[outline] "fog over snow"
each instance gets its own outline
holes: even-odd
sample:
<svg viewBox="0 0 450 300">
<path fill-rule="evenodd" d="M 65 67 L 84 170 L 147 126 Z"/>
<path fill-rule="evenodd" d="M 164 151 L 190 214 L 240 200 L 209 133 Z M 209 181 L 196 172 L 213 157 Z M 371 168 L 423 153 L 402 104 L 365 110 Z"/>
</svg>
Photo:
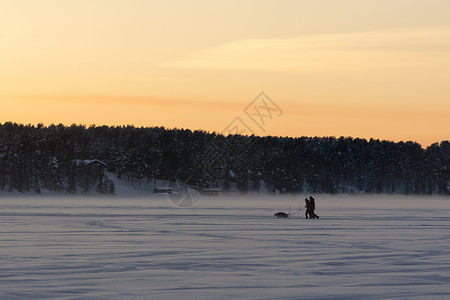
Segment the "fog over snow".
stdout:
<svg viewBox="0 0 450 300">
<path fill-rule="evenodd" d="M 304 211 L 287 219 L 278 219 L 273 216 L 277 211 L 295 211 L 306 196 L 245 196 L 201 197 L 195 206 L 187 208 L 176 208 L 165 195 L 150 194 L 138 197 L 100 196 L 14 195 L 0 194 L 0 251 L 2 266 L 0 274 L 0 299 L 450 299 L 450 199 L 446 197 L 315 195 L 319 220 L 304 219 Z"/>
</svg>

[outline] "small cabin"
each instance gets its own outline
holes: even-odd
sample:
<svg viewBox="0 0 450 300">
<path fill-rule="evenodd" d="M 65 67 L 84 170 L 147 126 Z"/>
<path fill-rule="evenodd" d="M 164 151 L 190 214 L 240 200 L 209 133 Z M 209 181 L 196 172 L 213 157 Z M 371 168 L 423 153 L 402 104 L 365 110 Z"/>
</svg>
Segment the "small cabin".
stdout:
<svg viewBox="0 0 450 300">
<path fill-rule="evenodd" d="M 75 164 L 80 167 L 81 166 L 85 168 L 89 169 L 95 172 L 103 173 L 108 166 L 106 163 L 100 160 L 96 159 L 89 160 L 85 159 L 77 159 L 76 161 L 75 159 Z"/>
<path fill-rule="evenodd" d="M 222 192 L 222 189 L 218 188 L 207 188 L 209 189 L 204 189 L 201 191 L 202 195 L 209 196 L 213 196 L 218 197 L 220 192 Z"/>
<path fill-rule="evenodd" d="M 97 159 L 92 159 L 94 160 L 84 160 L 85 165 L 88 166 L 92 166 L 97 168 L 101 168 L 102 169 L 107 168 L 107 164 L 102 161 L 101 161 Z"/>
<path fill-rule="evenodd" d="M 170 188 L 165 187 L 161 188 L 162 187 L 157 187 L 153 189 L 153 193 L 167 193 L 171 194 L 172 193 L 172 189 Z"/>
</svg>

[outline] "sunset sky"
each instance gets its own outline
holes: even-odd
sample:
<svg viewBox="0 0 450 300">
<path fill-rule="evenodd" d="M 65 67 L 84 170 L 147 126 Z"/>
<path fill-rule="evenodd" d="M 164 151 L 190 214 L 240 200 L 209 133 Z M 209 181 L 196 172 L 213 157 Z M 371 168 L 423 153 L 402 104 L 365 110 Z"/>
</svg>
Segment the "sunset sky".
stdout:
<svg viewBox="0 0 450 300">
<path fill-rule="evenodd" d="M 450 138 L 450 1 L 446 0 L 304 0 L 252 1 L 152 0 L 0 0 L 0 122 L 74 124 L 157 126 L 184 128 L 223 132 L 237 118 L 257 135 L 298 136 L 345 136 L 403 141 L 416 141 L 425 146 Z M 266 102 L 280 110 L 264 116 L 264 126 L 258 126 L 246 109 L 262 100 L 256 97 L 263 91 L 269 97 Z"/>
</svg>

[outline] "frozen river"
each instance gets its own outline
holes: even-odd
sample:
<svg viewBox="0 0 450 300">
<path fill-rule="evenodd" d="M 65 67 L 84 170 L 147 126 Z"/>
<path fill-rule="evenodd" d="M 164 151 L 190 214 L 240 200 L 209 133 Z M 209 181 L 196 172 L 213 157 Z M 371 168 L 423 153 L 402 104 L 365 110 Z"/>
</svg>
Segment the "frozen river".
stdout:
<svg viewBox="0 0 450 300">
<path fill-rule="evenodd" d="M 2 193 L 0 200 L 0 299 L 450 299 L 450 198 L 428 197 L 358 196 L 316 196 L 318 220 L 306 220 L 303 215 L 282 219 L 273 218 L 276 211 L 287 211 L 290 204 L 295 209 L 304 197 L 213 197 L 200 199 L 196 208 L 175 208 L 164 196 L 132 198 L 32 196 L 11 197 Z"/>
</svg>

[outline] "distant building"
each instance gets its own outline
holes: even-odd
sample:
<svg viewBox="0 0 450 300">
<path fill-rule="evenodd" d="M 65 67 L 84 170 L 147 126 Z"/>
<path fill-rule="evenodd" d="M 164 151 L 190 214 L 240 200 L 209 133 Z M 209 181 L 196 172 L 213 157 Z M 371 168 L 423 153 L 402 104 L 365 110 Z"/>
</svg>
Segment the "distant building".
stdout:
<svg viewBox="0 0 450 300">
<path fill-rule="evenodd" d="M 203 189 L 201 190 L 201 194 L 207 196 L 213 196 L 218 197 L 220 192 L 222 192 L 222 189 L 220 188 L 209 188 L 207 189 Z"/>
<path fill-rule="evenodd" d="M 89 160 L 77 159 L 76 161 L 76 165 L 78 166 L 82 166 L 90 169 L 96 172 L 104 172 L 105 170 L 108 166 L 106 163 L 100 160 L 96 159 Z"/>
<path fill-rule="evenodd" d="M 107 164 L 104 162 L 97 159 L 92 159 L 94 160 L 84 160 L 85 165 L 88 166 L 94 166 L 102 168 L 107 168 Z"/>
<path fill-rule="evenodd" d="M 161 188 L 162 187 L 157 187 L 153 189 L 153 193 L 167 193 L 171 194 L 172 193 L 172 189 L 170 188 L 165 187 Z"/>
</svg>

